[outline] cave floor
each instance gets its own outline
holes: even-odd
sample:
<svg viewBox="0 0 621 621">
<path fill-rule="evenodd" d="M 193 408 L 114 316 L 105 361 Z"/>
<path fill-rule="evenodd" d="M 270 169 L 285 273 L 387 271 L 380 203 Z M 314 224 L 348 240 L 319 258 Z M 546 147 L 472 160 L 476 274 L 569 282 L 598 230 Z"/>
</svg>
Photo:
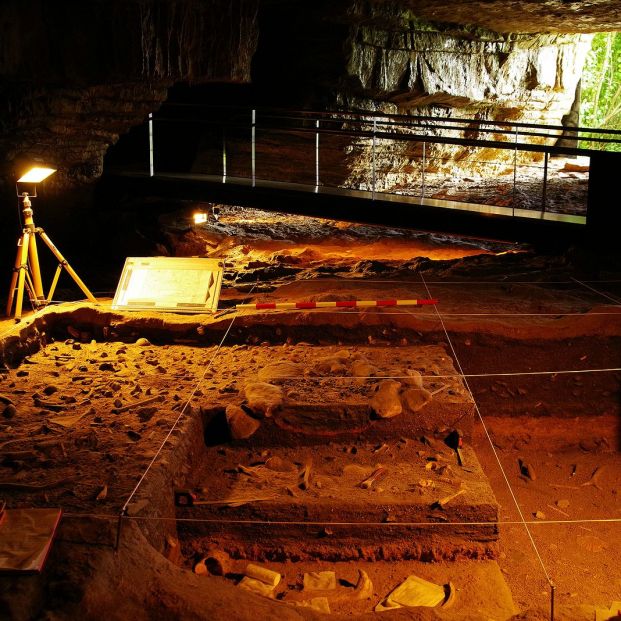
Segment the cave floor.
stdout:
<svg viewBox="0 0 621 621">
<path fill-rule="evenodd" d="M 211 317 L 112 312 L 109 304 L 66 304 L 37 313 L 2 338 L 3 356 L 8 365 L 0 376 L 0 393 L 17 407 L 2 418 L 0 494 L 10 506 L 61 506 L 67 515 L 47 567 L 40 577 L 3 579 L 0 602 L 17 619 L 34 618 L 35 601 L 55 619 L 92 618 L 146 618 L 155 610 L 175 618 L 318 618 L 314 609 L 289 607 L 245 592 L 236 585 L 248 557 L 285 575 L 286 601 L 307 598 L 299 583 L 304 572 L 334 570 L 342 581 L 333 595 L 333 617 L 356 618 L 371 611 L 410 572 L 457 589 L 455 609 L 409 611 L 409 618 L 508 619 L 519 610 L 523 619 L 543 619 L 550 604 L 549 578 L 556 586 L 556 608 L 566 619 L 593 619 L 594 606 L 608 607 L 621 593 L 618 563 L 619 521 L 621 334 L 618 281 L 585 282 L 558 263 L 531 255 L 493 254 L 470 256 L 398 269 L 392 261 L 350 255 L 345 262 L 335 257 L 330 274 L 319 272 L 316 253 L 306 262 L 290 243 L 236 253 L 235 239 L 229 247 L 240 271 L 253 260 L 256 289 L 242 282 L 223 291 L 222 310 Z M 257 491 L 253 478 L 274 457 L 296 469 L 278 471 L 280 502 L 270 507 L 245 503 L 222 511 L 208 508 L 204 514 L 269 521 L 300 510 L 300 473 L 311 456 L 316 472 L 308 494 L 318 498 L 332 489 L 334 507 L 365 517 L 392 512 L 388 496 L 416 487 L 416 498 L 435 499 L 419 482 L 444 476 L 453 481 L 434 491 L 460 490 L 459 469 L 443 439 L 458 422 L 450 417 L 451 406 L 467 412 L 465 458 L 481 464 L 481 474 L 463 473 L 485 484 L 498 517 L 498 541 L 491 553 L 461 560 L 417 559 L 324 558 L 264 557 L 242 538 L 225 577 L 196 575 L 191 567 L 218 539 L 177 521 L 192 510 L 172 506 L 172 490 L 189 485 L 201 496 Z M 236 311 L 230 306 L 240 301 L 406 298 L 437 296 L 439 313 L 432 307 L 330 311 Z M 406 382 L 408 369 L 421 371 L 423 388 L 434 396 L 414 413 L 400 412 L 365 431 L 356 425 L 381 405 L 369 407 L 380 381 Z M 253 437 L 231 441 L 225 412 L 230 405 L 260 424 Z M 366 571 L 375 586 L 370 600 L 345 603 L 337 594 L 350 594 L 359 568 Z M 279 400 L 248 407 L 247 385 L 252 379 L 279 389 Z M 348 436 L 310 442 L 307 431 L 317 426 L 317 408 L 322 416 L 341 412 L 327 427 L 329 434 L 344 427 Z M 359 483 L 387 463 L 398 476 L 379 481 L 368 504 Z M 268 279 L 269 267 L 280 263 L 274 256 L 294 256 L 301 271 Z M 140 491 L 128 506 L 118 553 L 112 552 L 119 512 L 138 482 Z M 375 366 L 380 377 L 356 377 L 351 368 L 354 361 Z M 266 367 L 288 362 L 287 378 L 266 374 Z M 457 527 L 443 525 L 440 539 L 449 545 Z M 425 408 L 435 408 L 433 423 L 425 427 Z M 455 511 L 468 505 L 465 493 L 455 500 Z M 261 482 L 259 493 L 270 491 L 271 483 Z M 403 427 L 408 416 L 419 423 Z M 302 520 L 312 517 L 312 502 Z M 404 618 L 395 610 L 386 618 Z"/>
</svg>

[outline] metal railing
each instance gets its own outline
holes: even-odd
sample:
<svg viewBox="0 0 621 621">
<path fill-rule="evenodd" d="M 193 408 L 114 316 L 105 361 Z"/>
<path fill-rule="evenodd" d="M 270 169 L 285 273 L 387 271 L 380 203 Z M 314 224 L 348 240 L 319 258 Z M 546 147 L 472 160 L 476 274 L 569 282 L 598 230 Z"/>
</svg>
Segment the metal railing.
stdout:
<svg viewBox="0 0 621 621">
<path fill-rule="evenodd" d="M 394 194 L 425 201 L 444 200 L 464 209 L 476 205 L 520 215 L 527 211 L 543 215 L 552 212 L 585 216 L 588 191 L 588 157 L 607 149 L 621 150 L 621 132 L 504 121 L 365 113 L 236 108 L 177 104 L 170 103 L 148 117 L 149 174 L 178 172 L 220 177 L 223 184 L 246 178 L 252 187 L 265 182 L 298 184 L 316 192 L 330 189 L 368 192 L 370 199 Z M 569 166 L 568 171 L 552 165 L 552 158 L 584 158 L 579 166 Z M 585 138 L 597 149 L 583 149 L 576 145 Z M 576 146 L 558 145 L 560 139 L 575 142 Z M 473 170 L 477 175 L 476 183 L 472 183 Z"/>
</svg>

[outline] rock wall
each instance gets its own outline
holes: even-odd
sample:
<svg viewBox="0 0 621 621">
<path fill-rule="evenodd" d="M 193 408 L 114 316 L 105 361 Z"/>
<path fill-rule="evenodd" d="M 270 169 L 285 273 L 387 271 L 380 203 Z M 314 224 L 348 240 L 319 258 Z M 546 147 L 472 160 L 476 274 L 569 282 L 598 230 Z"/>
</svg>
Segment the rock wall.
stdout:
<svg viewBox="0 0 621 621">
<path fill-rule="evenodd" d="M 403 0 L 402 6 L 411 10 L 421 17 L 431 20 L 461 24 L 473 24 L 504 33 L 514 32 L 533 33 L 549 32 L 586 33 L 621 30 L 621 2 L 617 0 L 453 0 Z M 370 0 L 377 6 L 394 3 L 394 0 Z"/>
<path fill-rule="evenodd" d="M 337 91 L 336 100 L 338 107 L 402 114 L 421 114 L 440 118 L 453 117 L 558 125 L 572 108 L 586 55 L 590 47 L 592 34 L 503 34 L 476 27 L 427 22 L 415 16 L 400 3 L 376 3 L 372 1 L 354 1 L 348 13 L 351 25 L 344 87 Z M 417 143 L 392 143 L 385 141 L 376 148 L 376 168 L 386 173 L 376 177 L 379 189 L 407 186 L 407 178 L 421 165 L 421 145 Z M 514 156 L 510 151 L 474 150 L 460 147 L 432 146 L 426 154 L 432 170 L 460 168 L 472 173 L 480 172 L 480 162 L 484 160 L 488 173 L 495 174 Z M 353 144 L 350 159 L 350 174 L 344 185 L 366 188 L 370 182 L 371 157 L 369 141 Z M 485 137 L 473 128 L 469 137 Z M 491 134 L 487 137 L 503 140 L 503 136 Z M 531 156 L 520 156 L 524 164 Z M 548 142 L 554 144 L 558 132 Z"/>
<path fill-rule="evenodd" d="M 258 0 L 87 0 L 81 2 L 50 2 L 46 0 L 7 0 L 0 4 L 0 21 L 3 25 L 3 36 L 0 40 L 0 159 L 3 163 L 0 176 L 11 180 L 22 162 L 44 161 L 59 167 L 59 173 L 49 181 L 59 186 L 88 181 L 101 175 L 104 152 L 128 129 L 143 122 L 148 112 L 154 111 L 167 96 L 167 87 L 177 81 L 249 81 L 250 63 L 257 41 L 256 19 Z"/>
</svg>

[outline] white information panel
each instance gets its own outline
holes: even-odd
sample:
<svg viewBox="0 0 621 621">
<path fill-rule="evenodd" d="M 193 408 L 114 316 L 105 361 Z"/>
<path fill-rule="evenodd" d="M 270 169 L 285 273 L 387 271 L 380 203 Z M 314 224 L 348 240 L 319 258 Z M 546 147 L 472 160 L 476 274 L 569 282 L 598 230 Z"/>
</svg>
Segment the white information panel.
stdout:
<svg viewBox="0 0 621 621">
<path fill-rule="evenodd" d="M 201 258 L 147 257 L 127 257 L 112 305 L 113 310 L 150 310 L 197 313 L 216 312 L 218 303 L 223 275 L 223 264 L 221 260 Z"/>
</svg>

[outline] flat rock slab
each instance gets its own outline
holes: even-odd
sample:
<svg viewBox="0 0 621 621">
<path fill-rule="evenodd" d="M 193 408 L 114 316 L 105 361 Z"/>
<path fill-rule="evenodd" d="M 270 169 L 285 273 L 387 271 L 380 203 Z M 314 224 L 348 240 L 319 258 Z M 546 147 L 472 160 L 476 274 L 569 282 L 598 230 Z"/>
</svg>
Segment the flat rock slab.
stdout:
<svg viewBox="0 0 621 621">
<path fill-rule="evenodd" d="M 179 528 L 186 537 L 204 541 L 215 540 L 233 554 L 261 559 L 277 558 L 372 559 L 493 557 L 496 552 L 498 505 L 473 450 L 466 445 L 462 452 L 466 469 L 458 466 L 455 453 L 439 439 L 428 442 L 401 439 L 376 445 L 361 443 L 347 445 L 332 443 L 305 449 L 281 447 L 258 451 L 227 447 L 212 447 L 206 450 L 204 464 L 192 473 L 189 486 L 208 490 L 198 500 L 207 503 L 188 508 L 178 508 L 178 517 L 205 519 L 209 522 L 179 522 Z M 307 467 L 311 471 L 305 481 L 302 475 Z M 442 506 L 440 502 L 460 492 Z"/>
</svg>

